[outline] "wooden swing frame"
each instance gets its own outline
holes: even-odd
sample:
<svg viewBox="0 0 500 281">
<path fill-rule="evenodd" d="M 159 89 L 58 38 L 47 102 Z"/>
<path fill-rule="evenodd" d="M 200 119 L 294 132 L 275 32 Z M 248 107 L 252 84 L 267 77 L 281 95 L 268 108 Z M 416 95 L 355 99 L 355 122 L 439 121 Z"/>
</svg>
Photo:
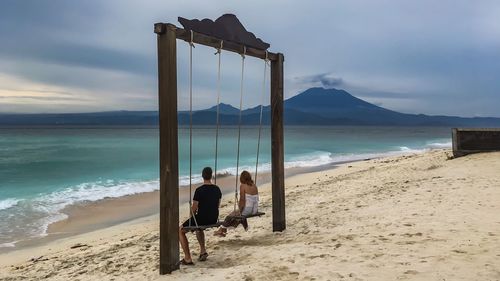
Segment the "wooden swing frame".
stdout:
<svg viewBox="0 0 500 281">
<path fill-rule="evenodd" d="M 223 40 L 222 50 L 233 52 L 266 60 L 266 51 L 261 49 L 246 46 L 242 43 L 234 42 L 227 38 L 220 38 L 177 27 L 168 23 L 156 23 L 153 30 L 157 35 L 158 65 L 158 83 L 160 139 L 159 143 L 160 171 L 160 231 L 159 235 L 160 245 L 160 274 L 167 274 L 179 268 L 179 183 L 178 150 L 177 83 L 177 64 L 176 39 L 220 49 Z M 283 87 L 284 82 L 283 69 L 284 56 L 280 53 L 267 52 L 267 59 L 271 62 L 270 81 L 271 92 L 270 96 L 271 110 L 271 148 L 272 200 L 272 211 L 273 231 L 282 231 L 286 229 L 285 211 L 284 160 L 283 104 L 284 100 Z"/>
</svg>

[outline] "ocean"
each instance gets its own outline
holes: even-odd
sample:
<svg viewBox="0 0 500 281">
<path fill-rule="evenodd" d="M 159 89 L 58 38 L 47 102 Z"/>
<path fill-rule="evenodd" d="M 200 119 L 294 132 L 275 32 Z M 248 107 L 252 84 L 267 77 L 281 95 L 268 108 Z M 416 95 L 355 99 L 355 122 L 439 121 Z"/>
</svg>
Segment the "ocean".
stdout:
<svg viewBox="0 0 500 281">
<path fill-rule="evenodd" d="M 49 224 L 67 218 L 61 210 L 69 205 L 158 190 L 158 139 L 159 133 L 156 127 L 58 127 L 28 128 L 10 127 L 0 129 L 0 247 L 13 247 L 21 240 L 45 235 Z M 300 167 L 313 167 L 382 156 L 425 151 L 432 148 L 451 148 L 451 129 L 441 127 L 348 127 L 344 126 L 322 127 L 297 127 L 285 127 L 285 168 Z M 215 146 L 215 127 L 200 127 L 193 128 L 193 184 L 201 181 L 200 173 L 204 166 L 214 166 Z M 222 127 L 219 132 L 218 174 L 236 174 L 237 127 Z M 247 169 L 253 174 L 255 170 L 257 145 L 257 127 L 243 127 L 241 132 L 240 169 Z M 180 185 L 189 184 L 189 128 L 182 127 L 179 131 Z M 270 127 L 263 127 L 258 171 L 270 171 Z"/>
</svg>

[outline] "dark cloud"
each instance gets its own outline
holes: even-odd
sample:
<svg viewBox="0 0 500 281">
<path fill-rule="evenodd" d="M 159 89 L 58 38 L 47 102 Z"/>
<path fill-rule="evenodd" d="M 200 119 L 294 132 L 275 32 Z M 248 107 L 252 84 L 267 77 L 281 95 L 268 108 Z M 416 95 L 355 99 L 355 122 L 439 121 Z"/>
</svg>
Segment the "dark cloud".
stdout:
<svg viewBox="0 0 500 281">
<path fill-rule="evenodd" d="M 92 92 L 96 95 L 102 95 L 102 93 L 119 96 L 126 92 L 134 91 L 155 93 L 156 85 L 156 77 L 150 76 L 139 75 L 135 73 L 120 71 L 112 71 L 107 68 L 92 68 L 78 67 L 74 65 L 54 64 L 41 61 L 23 61 L 17 62 L 9 60 L 6 66 L 0 65 L 0 72 L 4 72 L 21 77 L 26 80 L 39 84 L 45 84 L 58 87 L 57 92 L 62 86 L 68 93 L 70 92 L 74 95 L 81 94 L 82 90 L 86 92 Z M 21 84 L 17 90 L 22 91 L 28 86 Z M 8 90 L 16 90 L 11 85 Z M 0 90 L 6 88 L 0 86 Z M 28 89 L 32 90 L 31 85 Z"/>
<path fill-rule="evenodd" d="M 304 84 L 310 86 L 320 86 L 326 88 L 340 88 L 344 86 L 344 82 L 342 78 L 333 76 L 332 74 L 328 73 L 323 73 L 321 74 L 313 75 L 300 77 L 296 77 L 294 80 L 298 83 Z"/>
<path fill-rule="evenodd" d="M 156 74 L 156 66 L 154 57 L 125 51 L 96 46 L 84 45 L 71 42 L 56 42 L 49 43 L 45 42 L 41 42 L 36 45 L 22 45 L 18 46 L 14 42 L 6 43 L 0 45 L 0 59 L 6 59 L 22 61 L 31 60 L 48 63 L 79 67 L 84 67 L 122 71 L 151 76 Z"/>
</svg>

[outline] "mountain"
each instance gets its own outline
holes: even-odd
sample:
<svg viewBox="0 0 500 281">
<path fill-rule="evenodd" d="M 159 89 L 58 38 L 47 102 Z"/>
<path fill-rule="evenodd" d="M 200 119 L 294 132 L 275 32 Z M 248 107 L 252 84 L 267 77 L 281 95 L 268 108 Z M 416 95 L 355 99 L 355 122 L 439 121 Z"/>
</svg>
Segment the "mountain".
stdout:
<svg viewBox="0 0 500 281">
<path fill-rule="evenodd" d="M 329 119 L 343 120 L 351 124 L 366 125 L 417 125 L 410 120 L 414 115 L 401 113 L 389 110 L 375 105 L 355 97 L 343 90 L 318 88 L 310 88 L 302 93 L 291 98 L 285 101 L 285 106 L 286 110 L 293 109 L 309 113 L 313 113 Z"/>
<path fill-rule="evenodd" d="M 317 88 L 311 88 L 298 95 L 286 100 L 286 107 L 291 108 L 300 109 L 301 111 L 325 114 L 330 114 L 334 112 L 357 109 L 362 110 L 370 110 L 374 109 L 379 110 L 386 110 L 382 108 L 362 100 L 351 95 L 347 92 L 343 90 L 332 89 L 328 89 L 316 87 Z"/>
<path fill-rule="evenodd" d="M 302 93 L 291 98 L 285 101 L 285 111 L 294 110 L 315 114 L 330 120 L 329 124 L 342 125 L 382 125 L 405 126 L 500 126 L 500 118 L 467 118 L 448 116 L 432 116 L 421 114 L 406 114 L 386 109 L 367 102 L 353 96 L 344 90 L 317 88 L 310 88 Z"/>
<path fill-rule="evenodd" d="M 382 126 L 435 126 L 500 127 L 500 118 L 488 118 L 484 117 L 468 118 L 448 116 L 432 116 L 420 114 L 406 114 L 386 109 L 357 98 L 343 90 L 318 88 L 311 88 L 283 102 L 284 104 L 284 121 L 286 125 L 364 125 L 369 126 L 373 125 Z M 149 125 L 158 125 L 158 113 L 154 111 L 115 111 L 113 112 L 87 113 L 57 114 L 0 114 L 0 125 Z M 221 103 L 219 109 L 219 120 L 221 125 L 237 125 L 239 118 L 239 109 L 227 104 Z M 192 116 L 194 125 L 214 125 L 216 121 L 216 105 L 207 109 L 194 111 Z M 260 118 L 260 106 L 242 110 L 242 125 L 258 125 Z M 184 125 L 190 124 L 189 112 L 181 110 L 178 114 L 179 124 Z M 263 124 L 270 124 L 270 106 L 263 106 Z"/>
</svg>

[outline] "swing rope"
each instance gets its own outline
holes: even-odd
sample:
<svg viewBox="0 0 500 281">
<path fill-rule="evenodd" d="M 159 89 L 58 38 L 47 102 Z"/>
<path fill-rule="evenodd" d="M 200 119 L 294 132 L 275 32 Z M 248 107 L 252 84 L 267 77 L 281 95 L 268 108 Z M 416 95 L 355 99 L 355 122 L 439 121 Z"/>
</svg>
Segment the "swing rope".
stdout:
<svg viewBox="0 0 500 281">
<path fill-rule="evenodd" d="M 267 67 L 269 62 L 268 55 L 268 51 L 266 50 L 265 54 L 266 54 L 264 62 L 264 76 L 262 88 L 262 94 L 260 107 L 260 111 L 259 126 L 258 133 L 257 152 L 256 156 L 255 177 L 255 185 L 257 185 L 258 168 L 259 160 L 260 145 L 263 116 L 263 106 L 266 89 L 265 87 L 266 85 L 266 79 L 267 73 L 266 75 Z"/>
<path fill-rule="evenodd" d="M 189 58 L 189 114 L 189 198 L 189 206 L 192 219 L 190 219 L 188 229 L 204 229 L 219 226 L 220 222 L 214 225 L 199 226 L 192 208 L 192 138 L 193 134 L 192 130 L 193 124 L 193 112 L 192 108 L 193 98 L 193 70 L 193 49 L 195 46 L 193 40 L 193 31 L 191 30 L 191 37 L 188 43 L 190 47 Z M 236 210 L 238 198 L 238 189 L 239 169 L 241 136 L 242 112 L 244 85 L 244 73 L 245 67 L 246 45 L 243 48 L 241 67 L 240 96 L 239 118 L 238 127 L 237 156 L 236 171 L 234 211 Z M 216 126 L 215 155 L 215 175 L 214 180 L 216 184 L 217 177 L 218 145 L 218 138 L 220 123 L 219 114 L 220 116 L 221 72 L 221 53 L 223 46 L 223 40 L 220 43 L 220 48 L 217 48 L 215 55 L 218 55 L 217 93 Z M 257 180 L 257 172 L 259 157 L 261 134 L 263 115 L 263 105 L 265 93 L 267 67 L 269 62 L 268 53 L 266 50 L 266 55 L 264 69 L 264 75 L 262 95 L 262 99 L 260 107 L 260 114 L 257 153 L 255 179 L 255 183 Z M 259 213 L 252 216 L 260 216 L 265 213 Z M 195 226 L 192 226 L 192 221 L 194 222 Z"/>
<path fill-rule="evenodd" d="M 195 223 L 196 227 L 199 227 L 194 213 L 192 207 L 192 127 L 193 123 L 192 119 L 192 84 L 193 86 L 192 79 L 192 63 L 193 59 L 192 56 L 194 46 L 193 39 L 193 30 L 190 31 L 191 36 L 189 44 L 190 48 L 190 54 L 189 63 L 190 61 L 189 70 L 189 86 L 190 102 L 189 117 L 190 115 L 189 136 L 189 207 L 191 216 Z M 189 219 L 189 227 L 191 227 L 191 219 Z"/>
<path fill-rule="evenodd" d="M 218 55 L 218 64 L 217 85 L 217 97 L 216 118 L 216 134 L 215 145 L 214 176 L 214 183 L 216 186 L 217 182 L 217 175 L 218 153 L 218 147 L 219 123 L 219 110 L 220 104 L 221 82 L 221 53 L 223 46 L 223 42 L 221 39 L 220 45 L 220 49 L 219 47 L 214 55 Z"/>
<path fill-rule="evenodd" d="M 239 116 L 238 131 L 237 152 L 236 174 L 235 187 L 235 199 L 233 211 L 236 211 L 236 209 L 238 198 L 238 189 L 239 167 L 240 149 L 241 129 L 242 115 L 243 93 L 244 71 L 245 60 L 246 50 L 246 46 L 244 46 L 244 50 L 242 55 L 241 53 L 242 62 L 241 63 L 241 71 L 240 92 L 240 99 Z"/>
</svg>

